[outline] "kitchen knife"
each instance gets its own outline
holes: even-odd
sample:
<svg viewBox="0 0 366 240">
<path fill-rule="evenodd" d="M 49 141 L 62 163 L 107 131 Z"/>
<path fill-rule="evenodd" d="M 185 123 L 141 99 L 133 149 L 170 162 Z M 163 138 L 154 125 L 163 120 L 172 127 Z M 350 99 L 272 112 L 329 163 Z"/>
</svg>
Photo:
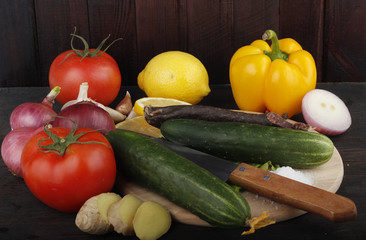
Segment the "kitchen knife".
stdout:
<svg viewBox="0 0 366 240">
<path fill-rule="evenodd" d="M 180 145 L 161 139 L 153 139 L 165 147 L 190 160 L 209 171 L 223 181 L 229 181 L 234 184 L 240 186 L 249 191 L 268 198 L 274 201 L 281 203 L 309 212 L 313 213 L 328 219 L 334 222 L 344 222 L 354 220 L 357 215 L 357 210 L 354 202 L 350 199 L 340 195 L 293 180 L 265 170 L 254 167 L 248 164 L 242 163 L 238 164 Z"/>
</svg>

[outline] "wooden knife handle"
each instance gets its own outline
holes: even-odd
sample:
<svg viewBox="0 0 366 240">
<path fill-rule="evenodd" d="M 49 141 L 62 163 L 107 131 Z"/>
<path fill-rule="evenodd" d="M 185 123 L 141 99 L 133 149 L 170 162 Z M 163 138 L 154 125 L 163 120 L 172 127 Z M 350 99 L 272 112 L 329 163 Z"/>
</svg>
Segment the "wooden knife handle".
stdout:
<svg viewBox="0 0 366 240">
<path fill-rule="evenodd" d="M 357 215 L 357 208 L 352 200 L 334 193 L 317 188 L 261 169 L 242 163 L 231 173 L 230 178 L 231 182 L 244 188 L 249 191 L 268 198 L 274 201 L 316 214 L 326 218 L 334 222 L 342 222 L 354 220 Z"/>
</svg>

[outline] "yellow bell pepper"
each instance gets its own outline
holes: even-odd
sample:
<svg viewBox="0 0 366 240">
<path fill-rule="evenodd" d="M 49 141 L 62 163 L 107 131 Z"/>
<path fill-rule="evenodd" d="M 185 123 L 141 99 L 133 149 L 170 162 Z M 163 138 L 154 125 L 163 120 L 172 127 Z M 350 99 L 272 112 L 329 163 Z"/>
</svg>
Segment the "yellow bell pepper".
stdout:
<svg viewBox="0 0 366 240">
<path fill-rule="evenodd" d="M 252 43 L 237 50 L 232 57 L 230 64 L 230 81 L 233 94 L 236 103 L 241 110 L 261 112 L 268 110 L 281 115 L 286 114 L 289 118 L 301 112 L 301 105 L 302 99 L 307 92 L 315 88 L 317 79 L 317 75 L 315 62 L 311 54 L 303 49 L 294 39 L 288 38 L 278 40 L 276 33 L 271 30 L 267 30 L 263 35 L 263 40 L 257 40 Z M 265 40 L 272 40 L 272 46 L 270 47 Z"/>
</svg>

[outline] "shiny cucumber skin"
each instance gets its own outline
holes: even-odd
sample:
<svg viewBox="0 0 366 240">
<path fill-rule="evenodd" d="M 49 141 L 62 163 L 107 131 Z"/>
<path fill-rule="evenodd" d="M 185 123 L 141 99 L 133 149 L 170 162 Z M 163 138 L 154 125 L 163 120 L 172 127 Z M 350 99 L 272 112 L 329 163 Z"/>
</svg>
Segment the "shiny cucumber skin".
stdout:
<svg viewBox="0 0 366 240">
<path fill-rule="evenodd" d="M 138 133 L 117 129 L 105 134 L 111 144 L 115 153 L 116 161 L 118 170 L 128 179 L 132 180 L 165 197 L 174 203 L 186 209 L 214 226 L 224 228 L 243 227 L 247 219 L 250 218 L 250 208 L 247 202 L 242 195 L 226 183 L 216 177 L 206 170 L 200 167 L 189 160 L 166 148 L 148 137 Z"/>
<path fill-rule="evenodd" d="M 160 129 L 164 137 L 170 141 L 177 143 L 229 160 L 236 162 L 257 163 L 264 163 L 268 161 L 281 166 L 289 166 L 295 168 L 312 168 L 323 164 L 329 160 L 333 155 L 334 147 L 333 143 L 327 136 L 317 133 L 299 130 L 253 124 L 230 122 L 214 122 L 192 119 L 173 119 L 165 121 L 161 126 Z"/>
</svg>

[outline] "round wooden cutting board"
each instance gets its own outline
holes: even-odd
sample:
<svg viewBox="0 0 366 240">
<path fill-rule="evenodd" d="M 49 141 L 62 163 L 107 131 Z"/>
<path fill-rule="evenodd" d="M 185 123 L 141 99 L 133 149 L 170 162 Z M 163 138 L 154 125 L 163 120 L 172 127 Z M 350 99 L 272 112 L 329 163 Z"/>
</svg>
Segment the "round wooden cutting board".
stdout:
<svg viewBox="0 0 366 240">
<path fill-rule="evenodd" d="M 175 220 L 182 223 L 201 226 L 210 226 L 208 223 L 184 209 L 176 205 L 165 198 L 133 183 L 118 179 L 116 187 L 123 194 L 132 194 L 145 201 L 149 200 L 158 202 L 169 210 Z M 314 182 L 314 186 L 334 193 L 338 190 L 343 179 L 344 172 L 342 159 L 337 149 L 335 147 L 332 158 L 326 163 L 318 167 L 310 169 L 305 169 L 297 170 L 305 173 L 311 175 Z M 252 217 L 256 217 L 262 215 L 263 211 L 267 211 L 270 216 L 269 218 L 277 222 L 284 221 L 304 214 L 307 212 L 282 204 L 280 204 L 268 199 L 243 190 L 242 194 L 248 202 L 251 208 Z"/>
</svg>

